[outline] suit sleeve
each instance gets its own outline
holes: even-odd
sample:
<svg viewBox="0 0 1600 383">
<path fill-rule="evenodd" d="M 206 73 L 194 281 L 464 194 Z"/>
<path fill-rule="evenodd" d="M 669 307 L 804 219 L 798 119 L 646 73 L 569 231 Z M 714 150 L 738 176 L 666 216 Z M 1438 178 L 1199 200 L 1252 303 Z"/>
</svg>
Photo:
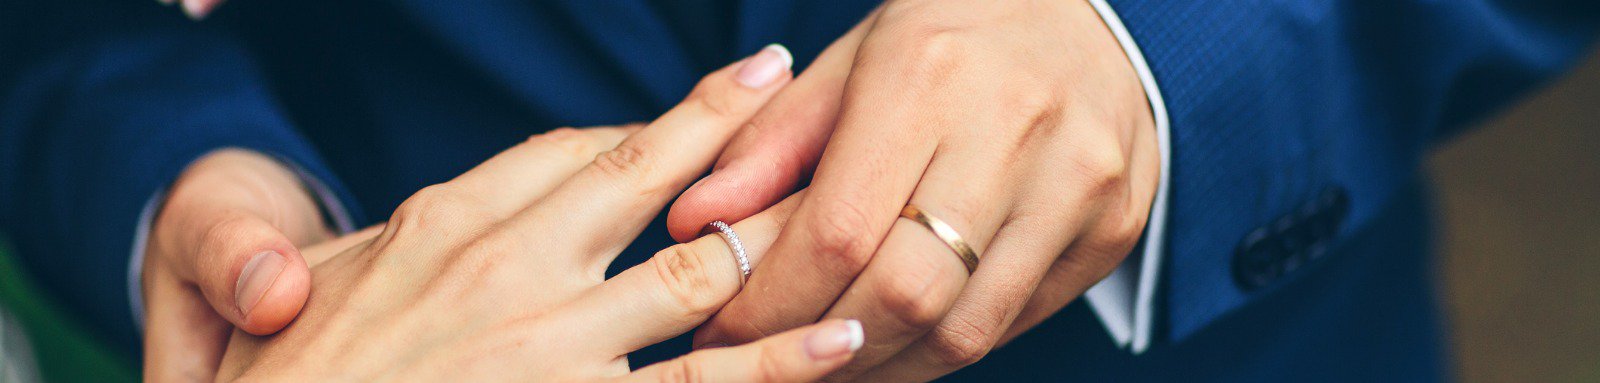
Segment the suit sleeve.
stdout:
<svg viewBox="0 0 1600 383">
<path fill-rule="evenodd" d="M 1516 0 L 1396 1 L 1264 0 L 1109 0 L 1143 50 L 1164 95 L 1171 119 L 1172 162 L 1161 314 L 1166 341 L 1181 341 L 1221 317 L 1291 281 L 1324 253 L 1337 258 L 1339 245 L 1361 231 L 1417 182 L 1419 162 L 1430 146 L 1481 120 L 1567 69 L 1588 50 L 1600 18 L 1600 3 L 1585 1 Z"/>
<path fill-rule="evenodd" d="M 26 66 L 0 104 L 0 228 L 10 239 L 26 270 L 70 311 L 105 338 L 136 351 L 138 338 L 130 305 L 129 266 L 139 214 L 149 200 L 172 181 L 187 164 L 208 152 L 227 147 L 245 148 L 273 155 L 299 166 L 308 175 L 325 182 L 345 202 L 351 201 L 312 147 L 294 128 L 271 94 L 247 53 L 228 38 L 195 29 L 174 29 L 123 33 L 57 52 Z"/>
</svg>

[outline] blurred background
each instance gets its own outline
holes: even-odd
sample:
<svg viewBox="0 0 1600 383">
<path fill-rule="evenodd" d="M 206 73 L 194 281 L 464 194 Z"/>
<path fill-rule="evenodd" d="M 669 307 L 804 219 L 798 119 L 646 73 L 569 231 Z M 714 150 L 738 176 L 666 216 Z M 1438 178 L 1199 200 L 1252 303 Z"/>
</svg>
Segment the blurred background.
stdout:
<svg viewBox="0 0 1600 383">
<path fill-rule="evenodd" d="M 1592 55 L 1575 73 L 1474 130 L 1439 148 L 1426 165 L 1434 180 L 1441 242 L 1438 260 L 1446 311 L 1451 313 L 1458 375 L 1465 382 L 1600 382 L 1600 56 Z"/>
<path fill-rule="evenodd" d="M 1592 56 L 1579 70 L 1534 97 L 1439 148 L 1425 166 L 1434 179 L 1441 245 L 1438 258 L 1443 306 L 1450 315 L 1458 376 L 1465 382 L 1600 382 L 1600 56 Z M 32 337 L 40 374 L 49 381 L 133 381 L 137 375 L 131 360 L 112 354 L 78 330 L 76 323 L 60 315 L 17 268 L 0 243 L 0 300 L 12 317 L 0 317 L 0 328 L 20 324 Z M 22 359 L 22 348 L 8 345 L 4 330 L 0 332 L 0 359 Z M 8 366 L 0 360 L 0 381 L 4 381 Z"/>
</svg>

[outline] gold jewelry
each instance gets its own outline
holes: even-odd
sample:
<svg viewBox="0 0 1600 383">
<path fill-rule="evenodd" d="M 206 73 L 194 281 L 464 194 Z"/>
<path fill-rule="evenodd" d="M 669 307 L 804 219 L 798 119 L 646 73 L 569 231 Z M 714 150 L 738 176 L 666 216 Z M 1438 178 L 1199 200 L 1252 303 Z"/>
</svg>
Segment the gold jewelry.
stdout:
<svg viewBox="0 0 1600 383">
<path fill-rule="evenodd" d="M 966 267 L 970 274 L 976 270 L 980 259 L 977 254 L 952 227 L 941 220 L 930 215 L 913 205 L 907 204 L 899 215 L 917 222 L 926 227 L 953 250 Z"/>
</svg>

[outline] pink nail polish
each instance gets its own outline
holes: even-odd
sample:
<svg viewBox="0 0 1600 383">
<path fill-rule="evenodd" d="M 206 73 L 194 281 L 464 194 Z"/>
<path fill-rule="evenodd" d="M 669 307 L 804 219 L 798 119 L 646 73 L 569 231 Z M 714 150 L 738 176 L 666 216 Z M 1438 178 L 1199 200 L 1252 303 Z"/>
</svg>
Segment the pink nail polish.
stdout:
<svg viewBox="0 0 1600 383">
<path fill-rule="evenodd" d="M 787 70 L 791 68 L 793 61 L 792 55 L 783 45 L 773 44 L 767 46 L 744 62 L 735 75 L 735 79 L 743 85 L 750 88 L 762 88 L 772 83 Z"/>
</svg>

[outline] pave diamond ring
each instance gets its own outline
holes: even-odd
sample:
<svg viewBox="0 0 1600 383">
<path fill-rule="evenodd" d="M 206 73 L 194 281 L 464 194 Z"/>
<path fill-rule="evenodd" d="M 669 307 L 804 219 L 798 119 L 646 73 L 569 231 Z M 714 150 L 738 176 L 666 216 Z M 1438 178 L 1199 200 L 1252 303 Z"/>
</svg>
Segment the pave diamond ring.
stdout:
<svg viewBox="0 0 1600 383">
<path fill-rule="evenodd" d="M 737 261 L 742 277 L 741 282 L 748 279 L 751 272 L 750 262 L 744 246 L 736 233 L 731 226 L 722 221 L 714 221 L 710 225 L 718 230 L 720 235 L 730 246 Z"/>
</svg>

